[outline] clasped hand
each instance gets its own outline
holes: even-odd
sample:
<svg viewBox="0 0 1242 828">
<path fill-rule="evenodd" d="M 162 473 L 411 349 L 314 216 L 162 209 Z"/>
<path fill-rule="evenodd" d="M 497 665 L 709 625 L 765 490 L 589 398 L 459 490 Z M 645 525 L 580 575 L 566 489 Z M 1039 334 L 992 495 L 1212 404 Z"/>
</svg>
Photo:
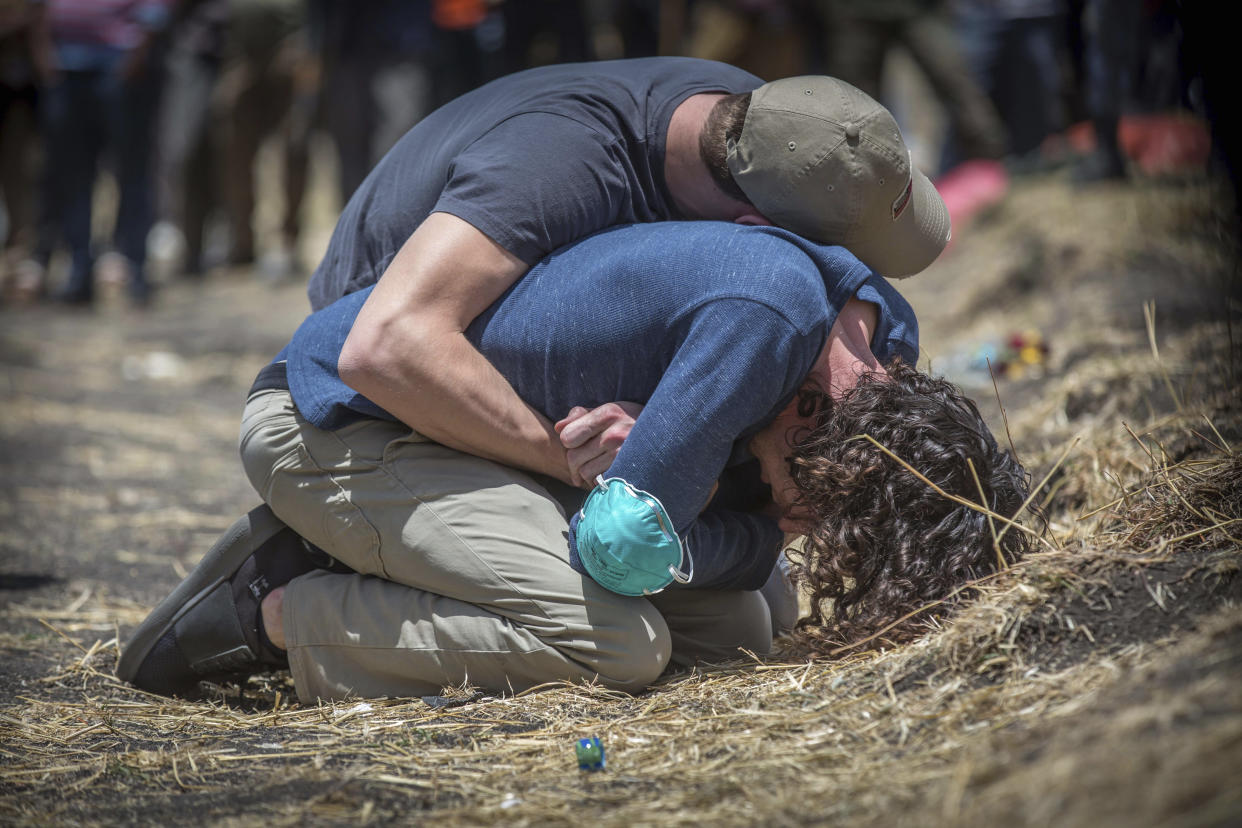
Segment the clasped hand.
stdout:
<svg viewBox="0 0 1242 828">
<path fill-rule="evenodd" d="M 555 423 L 554 427 L 564 447 L 573 484 L 583 488 L 591 488 L 597 475 L 603 474 L 611 465 L 643 408 L 641 404 L 623 401 L 607 403 L 591 410 L 577 405 L 562 419 Z"/>
</svg>

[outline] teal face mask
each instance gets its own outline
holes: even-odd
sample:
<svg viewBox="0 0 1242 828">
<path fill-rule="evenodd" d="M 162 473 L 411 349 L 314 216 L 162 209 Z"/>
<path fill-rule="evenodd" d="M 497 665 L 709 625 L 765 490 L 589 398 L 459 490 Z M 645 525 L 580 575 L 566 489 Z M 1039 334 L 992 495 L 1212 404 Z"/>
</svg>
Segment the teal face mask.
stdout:
<svg viewBox="0 0 1242 828">
<path fill-rule="evenodd" d="M 597 477 L 597 485 L 583 503 L 576 529 L 576 542 L 579 559 L 593 579 L 610 590 L 623 595 L 634 596 L 658 593 L 674 581 L 687 584 L 693 577 L 693 559 L 675 531 L 664 507 L 654 495 L 633 487 L 622 479 Z M 689 563 L 689 573 L 679 569 L 684 559 Z"/>
</svg>

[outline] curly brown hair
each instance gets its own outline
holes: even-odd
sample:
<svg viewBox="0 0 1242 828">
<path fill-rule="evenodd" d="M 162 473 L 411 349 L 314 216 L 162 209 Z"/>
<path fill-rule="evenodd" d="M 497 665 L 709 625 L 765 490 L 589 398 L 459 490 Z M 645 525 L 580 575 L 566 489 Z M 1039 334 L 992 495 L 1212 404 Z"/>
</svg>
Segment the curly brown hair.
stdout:
<svg viewBox="0 0 1242 828">
<path fill-rule="evenodd" d="M 1009 451 L 1001 451 L 974 403 L 949 381 L 932 377 L 896 360 L 886 366 L 887 374 L 865 374 L 856 385 L 837 400 L 814 388 L 803 389 L 797 406 L 816 425 L 797 436 L 788 463 L 798 495 L 797 505 L 812 519 L 801 553 L 791 549 L 791 562 L 811 600 L 811 614 L 797 624 L 795 641 L 821 656 L 846 645 L 893 643 L 913 637 L 928 614 L 901 622 L 904 616 L 935 601 L 947 606 L 961 585 L 1011 563 L 1030 550 L 1029 534 L 1010 527 L 997 547 L 987 515 L 945 496 L 950 494 L 979 504 L 981 487 L 986 508 L 1006 518 L 1016 518 L 1029 492 L 1030 476 Z M 880 444 L 944 491 L 940 493 L 875 444 Z M 1005 521 L 994 521 L 999 534 Z"/>
</svg>

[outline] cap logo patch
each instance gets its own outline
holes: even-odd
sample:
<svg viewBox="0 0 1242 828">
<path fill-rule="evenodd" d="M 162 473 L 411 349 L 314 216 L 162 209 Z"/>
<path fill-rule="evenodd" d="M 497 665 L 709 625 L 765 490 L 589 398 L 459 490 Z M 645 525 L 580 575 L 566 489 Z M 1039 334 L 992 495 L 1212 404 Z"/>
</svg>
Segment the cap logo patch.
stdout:
<svg viewBox="0 0 1242 828">
<path fill-rule="evenodd" d="M 911 178 L 901 193 L 892 205 L 892 219 L 896 221 L 909 204 L 912 196 L 913 179 Z"/>
</svg>

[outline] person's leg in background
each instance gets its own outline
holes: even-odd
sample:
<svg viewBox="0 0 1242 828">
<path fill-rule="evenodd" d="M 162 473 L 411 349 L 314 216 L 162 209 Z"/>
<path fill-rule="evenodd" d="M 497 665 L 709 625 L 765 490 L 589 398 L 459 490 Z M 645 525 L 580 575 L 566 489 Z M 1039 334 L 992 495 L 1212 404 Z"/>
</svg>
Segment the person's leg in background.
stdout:
<svg viewBox="0 0 1242 828">
<path fill-rule="evenodd" d="M 429 63 L 434 57 L 429 47 L 425 52 L 408 55 L 346 53 L 335 56 L 330 62 L 323 101 L 325 122 L 336 144 L 339 160 L 339 183 L 342 200 L 347 200 L 388 150 L 428 112 L 433 97 Z"/>
<path fill-rule="evenodd" d="M 266 65 L 263 61 L 246 58 L 235 63 L 230 67 L 222 102 L 227 118 L 227 133 L 224 149 L 226 192 L 230 231 L 229 265 L 246 265 L 254 262 L 256 253 L 253 224 L 256 199 L 255 195 L 254 164 L 261 143 L 276 127 L 283 114 L 275 107 Z"/>
<path fill-rule="evenodd" d="M 292 92 L 292 67 L 282 60 L 282 47 L 302 22 L 297 9 L 284 2 L 234 4 L 226 39 L 225 62 L 217 101 L 227 128 L 224 141 L 225 195 L 230 231 L 229 265 L 253 264 L 256 253 L 253 224 L 255 205 L 254 162 L 262 142 L 279 128 L 288 113 Z"/>
<path fill-rule="evenodd" d="M 1125 157 L 1120 146 L 1118 134 L 1123 106 L 1130 89 L 1136 65 L 1136 53 L 1142 10 L 1141 5 L 1133 0 L 1090 0 L 1085 5 L 1083 26 L 1085 37 L 1085 99 L 1094 129 L 1096 146 L 1094 152 L 1081 160 L 1074 169 L 1074 179 L 1081 183 L 1125 178 L 1127 174 Z"/>
<path fill-rule="evenodd" d="M 172 50 L 167 63 L 167 76 L 157 123 L 157 213 L 161 222 L 168 222 L 180 232 L 184 242 L 182 272 L 189 276 L 201 276 L 204 268 L 203 247 L 205 228 L 213 204 L 215 163 L 211 133 L 211 102 L 220 71 L 219 59 L 187 48 Z"/>
<path fill-rule="evenodd" d="M 1008 142 L 1007 164 L 1011 172 L 1029 172 L 1041 169 L 1045 162 L 1039 152 L 1046 137 L 1065 126 L 1061 113 L 1062 79 L 1061 67 L 1063 16 L 1053 13 L 1057 3 L 1032 3 L 1028 9 L 1003 9 L 987 2 L 962 2 L 956 7 L 953 24 L 966 62 L 977 84 L 990 99 L 1006 131 Z M 942 157 L 942 168 L 948 169 L 966 160 L 952 124 Z"/>
<path fill-rule="evenodd" d="M 320 78 L 318 57 L 310 51 L 303 33 L 298 31 L 289 35 L 282 44 L 274 64 L 284 78 L 279 87 L 279 107 L 284 113 L 281 135 L 282 140 L 284 205 L 279 248 L 269 251 L 263 258 L 261 267 L 265 276 L 273 281 L 301 277 L 305 271 L 298 249 L 301 232 L 301 213 L 308 180 L 312 135 L 319 116 L 320 96 L 319 90 Z"/>
<path fill-rule="evenodd" d="M 203 123 L 199 125 L 181 170 L 181 194 L 179 199 L 181 223 L 185 239 L 184 274 L 194 277 L 202 276 L 207 265 L 205 258 L 205 243 L 208 225 L 218 200 L 219 187 L 218 182 L 219 160 L 212 126 L 208 117 L 210 106 L 209 100 L 202 111 Z"/>
<path fill-rule="evenodd" d="M 336 57 L 323 101 L 325 121 L 336 145 L 339 159 L 339 184 L 342 200 L 347 201 L 373 168 L 395 143 L 428 112 L 433 95 L 430 72 L 421 56 L 402 57 L 346 54 Z"/>
<path fill-rule="evenodd" d="M 372 99 L 376 110 L 369 154 L 372 168 L 429 110 L 431 98 L 431 80 L 427 64 L 416 56 L 406 59 L 391 61 L 378 68 L 371 80 Z"/>
<path fill-rule="evenodd" d="M 1011 22 L 1001 54 L 1005 56 L 1007 80 L 1011 150 L 1018 160 L 1018 168 L 1038 170 L 1044 167 L 1047 161 L 1039 156 L 1040 147 L 1049 136 L 1059 132 L 1067 126 L 1062 105 L 1064 38 L 1064 19 L 1060 14 L 1040 17 L 1022 18 Z"/>
<path fill-rule="evenodd" d="M 927 12 L 912 18 L 901 30 L 901 41 L 923 73 L 954 128 L 965 160 L 972 159 L 1000 160 L 1006 151 L 1007 143 L 1004 126 L 990 99 L 976 82 L 964 58 L 961 44 L 948 20 L 938 12 Z"/>
<path fill-rule="evenodd" d="M 1213 164 L 1228 182 L 1233 196 L 1233 227 L 1236 237 L 1242 238 L 1242 113 L 1235 100 L 1236 69 L 1233 52 L 1233 32 L 1231 28 L 1219 26 L 1218 5 L 1204 0 L 1189 0 L 1181 5 L 1180 14 L 1185 33 L 1184 56 L 1188 70 L 1198 77 L 1202 91 L 1202 105 L 1211 130 Z M 1232 288 L 1239 289 L 1236 277 Z"/>
<path fill-rule="evenodd" d="M 325 61 L 324 122 L 333 139 L 338 154 L 338 184 L 342 203 L 346 203 L 370 170 L 370 139 L 374 110 L 370 100 L 373 67 L 369 58 L 361 55 L 337 55 L 330 61 Z"/>
<path fill-rule="evenodd" d="M 850 3 L 827 2 L 822 4 L 827 43 L 825 49 L 828 74 L 850 83 L 877 100 L 881 100 L 884 62 L 889 48 L 896 42 L 895 31 L 890 21 L 873 19 L 856 13 L 858 7 Z"/>
<path fill-rule="evenodd" d="M 926 78 L 946 116 L 953 145 L 951 152 L 941 152 L 942 159 L 954 154 L 958 158 L 951 167 L 942 167 L 934 180 L 949 210 L 954 227 L 960 229 L 977 214 L 1003 201 L 1008 189 L 1008 176 L 1001 161 L 1007 151 L 1007 135 L 999 115 L 990 99 L 976 82 L 963 56 L 961 43 L 947 17 L 936 10 L 926 10 L 907 21 L 900 29 L 901 42 Z"/>
<path fill-rule="evenodd" d="M 68 304 L 89 305 L 94 299 L 92 238 L 91 233 L 93 194 L 99 156 L 104 139 L 102 104 L 98 89 L 105 84 L 106 73 L 97 71 L 63 71 L 57 81 L 45 90 L 43 112 L 48 147 L 47 166 L 54 171 L 51 181 L 60 211 L 59 220 L 71 258 L 69 275 L 57 298 Z"/>
<path fill-rule="evenodd" d="M 54 251 L 63 240 L 63 208 L 61 204 L 64 189 L 61 179 L 62 172 L 56 163 L 55 137 L 51 128 L 52 93 L 50 84 L 40 88 L 36 113 L 40 141 L 35 186 L 34 234 L 31 255 L 21 266 L 18 279 L 26 294 L 33 298 L 47 295 L 49 288 L 49 269 Z"/>
<path fill-rule="evenodd" d="M 980 92 L 988 99 L 1001 122 L 1002 127 L 1008 134 L 1007 113 L 999 107 L 1001 99 L 999 69 L 1004 27 L 1004 20 L 992 10 L 975 3 L 960 3 L 955 6 L 950 21 L 963 63 Z M 969 158 L 959 133 L 959 127 L 951 119 L 948 124 L 939 162 L 940 170 L 951 170 Z"/>
<path fill-rule="evenodd" d="M 31 86 L 16 88 L 0 82 L 0 186 L 7 222 L 7 232 L 4 240 L 5 264 L 2 269 L 6 270 L 28 254 L 34 242 L 34 202 L 35 180 L 32 170 L 33 150 L 37 138 L 35 88 Z"/>
<path fill-rule="evenodd" d="M 147 237 L 153 222 L 153 160 L 155 119 L 163 77 L 163 62 L 150 57 L 134 75 L 115 71 L 109 76 L 106 89 L 108 117 L 108 147 L 114 160 L 119 193 L 119 202 L 114 232 L 115 246 L 127 263 L 129 271 L 129 291 L 134 302 L 142 306 L 149 302 L 151 289 L 146 270 Z"/>
</svg>

